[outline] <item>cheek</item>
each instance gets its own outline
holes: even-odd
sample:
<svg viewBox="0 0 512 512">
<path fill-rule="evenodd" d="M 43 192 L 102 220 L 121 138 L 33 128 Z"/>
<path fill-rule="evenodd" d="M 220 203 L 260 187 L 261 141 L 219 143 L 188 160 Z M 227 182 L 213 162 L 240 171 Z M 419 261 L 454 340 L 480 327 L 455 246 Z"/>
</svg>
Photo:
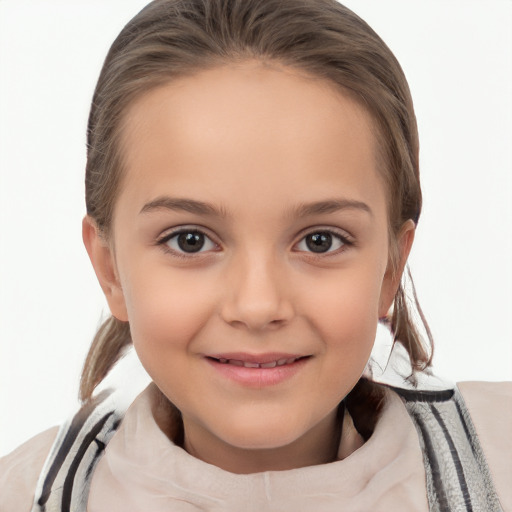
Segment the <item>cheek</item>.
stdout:
<svg viewBox="0 0 512 512">
<path fill-rule="evenodd" d="M 144 364 L 149 358 L 157 363 L 166 354 L 186 351 L 211 314 L 216 301 L 215 290 L 207 287 L 202 279 L 190 279 L 171 272 L 158 274 L 153 276 L 146 271 L 143 276 L 131 276 L 129 289 L 125 289 L 125 295 L 133 342 L 136 349 Z"/>
<path fill-rule="evenodd" d="M 320 330 L 328 330 L 331 334 L 330 339 L 337 331 L 342 338 L 344 334 L 354 334 L 356 338 L 364 337 L 368 332 L 372 332 L 378 320 L 378 313 L 382 279 L 379 271 L 369 272 L 363 269 L 352 269 L 333 274 L 330 278 L 317 281 L 308 286 L 306 282 L 307 293 L 303 292 L 302 296 L 308 298 L 304 305 L 304 309 L 310 312 L 309 318 L 316 322 L 316 328 Z"/>
<path fill-rule="evenodd" d="M 323 342 L 323 348 L 328 356 L 326 363 L 330 367 L 325 376 L 336 383 L 336 387 L 343 386 L 342 392 L 347 392 L 355 383 L 362 373 L 370 355 L 375 339 L 378 320 L 378 314 L 381 283 L 380 270 L 370 271 L 366 267 L 342 272 L 328 280 L 318 280 L 316 288 L 310 287 L 307 304 L 303 306 L 311 313 L 307 316 L 313 330 Z"/>
</svg>

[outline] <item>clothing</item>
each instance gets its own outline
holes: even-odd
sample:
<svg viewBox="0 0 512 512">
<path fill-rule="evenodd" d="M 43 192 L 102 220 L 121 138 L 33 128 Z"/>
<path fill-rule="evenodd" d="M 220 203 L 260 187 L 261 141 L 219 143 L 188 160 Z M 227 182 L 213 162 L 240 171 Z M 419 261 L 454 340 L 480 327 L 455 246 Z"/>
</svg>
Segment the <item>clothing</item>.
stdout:
<svg viewBox="0 0 512 512">
<path fill-rule="evenodd" d="M 403 399 L 393 390 L 386 390 L 385 406 L 373 434 L 367 442 L 344 459 L 333 463 L 294 470 L 243 475 L 232 474 L 198 460 L 170 442 L 153 419 L 158 405 L 156 388 L 152 384 L 130 406 L 121 425 L 110 441 L 93 474 L 87 510 L 91 512 L 107 511 L 182 512 L 202 510 L 223 511 L 372 511 L 428 511 L 425 470 L 418 434 Z M 466 384 L 459 385 L 473 419 L 503 510 L 512 512 L 512 442 L 510 434 L 512 423 L 512 384 Z M 36 479 L 56 430 L 37 436 L 4 459 L 0 459 L 0 512 L 30 510 Z M 347 437 L 346 432 L 339 453 L 346 449 L 346 444 L 354 441 L 355 435 Z M 501 411 L 501 421 L 496 418 Z"/>
</svg>

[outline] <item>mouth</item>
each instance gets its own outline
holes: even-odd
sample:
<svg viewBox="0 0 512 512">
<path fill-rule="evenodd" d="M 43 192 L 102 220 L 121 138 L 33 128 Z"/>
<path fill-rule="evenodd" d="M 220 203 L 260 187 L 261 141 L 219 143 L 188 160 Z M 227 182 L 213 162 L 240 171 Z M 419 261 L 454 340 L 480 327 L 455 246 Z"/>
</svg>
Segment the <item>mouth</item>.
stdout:
<svg viewBox="0 0 512 512">
<path fill-rule="evenodd" d="M 255 355 L 238 353 L 236 354 L 218 354 L 205 356 L 207 361 L 223 376 L 238 383 L 246 386 L 259 388 L 278 384 L 290 378 L 297 373 L 312 356 L 308 355 L 284 354 L 265 354 Z"/>
<path fill-rule="evenodd" d="M 287 356 L 283 357 L 269 356 L 261 355 L 263 356 L 241 356 L 235 357 L 207 356 L 207 358 L 221 364 L 231 365 L 248 368 L 264 368 L 269 369 L 292 364 L 300 360 L 312 357 L 310 356 Z"/>
</svg>

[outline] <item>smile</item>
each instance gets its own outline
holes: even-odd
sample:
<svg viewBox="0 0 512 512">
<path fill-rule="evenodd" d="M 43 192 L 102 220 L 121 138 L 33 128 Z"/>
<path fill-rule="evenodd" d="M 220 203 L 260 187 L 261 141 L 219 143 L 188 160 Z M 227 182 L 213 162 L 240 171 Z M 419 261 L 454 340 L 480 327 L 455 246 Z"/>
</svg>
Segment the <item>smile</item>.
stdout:
<svg viewBox="0 0 512 512">
<path fill-rule="evenodd" d="M 219 354 L 206 356 L 206 361 L 216 370 L 216 374 L 229 381 L 234 382 L 245 387 L 262 389 L 263 387 L 274 386 L 280 384 L 291 378 L 299 372 L 312 357 L 311 355 L 279 354 L 274 353 L 272 354 L 252 355 L 248 354 Z"/>
<path fill-rule="evenodd" d="M 297 357 L 287 358 L 282 358 L 275 360 L 267 362 L 260 362 L 246 361 L 238 359 L 216 358 L 212 358 L 222 364 L 230 364 L 236 366 L 248 368 L 274 368 L 277 366 L 282 366 L 292 364 L 295 362 L 309 356 L 301 356 Z"/>
</svg>

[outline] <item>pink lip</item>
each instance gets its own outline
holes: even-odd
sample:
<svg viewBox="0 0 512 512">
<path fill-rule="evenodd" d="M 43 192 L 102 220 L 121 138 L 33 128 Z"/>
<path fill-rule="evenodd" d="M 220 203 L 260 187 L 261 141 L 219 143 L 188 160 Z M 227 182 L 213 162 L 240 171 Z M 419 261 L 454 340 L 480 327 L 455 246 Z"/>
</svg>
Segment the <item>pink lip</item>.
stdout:
<svg viewBox="0 0 512 512">
<path fill-rule="evenodd" d="M 243 353 L 220 353 L 206 356 L 205 358 L 208 363 L 223 376 L 245 386 L 250 387 L 258 388 L 276 385 L 290 378 L 298 372 L 306 363 L 311 357 L 298 354 L 280 353 L 250 354 Z M 249 367 L 243 366 L 244 363 L 253 364 L 272 365 L 273 361 L 277 364 L 272 367 Z"/>
<path fill-rule="evenodd" d="M 269 353 L 255 354 L 236 352 L 230 352 L 228 353 L 206 354 L 207 357 L 218 359 L 237 360 L 245 362 L 254 363 L 267 363 L 284 359 L 289 359 L 303 357 L 305 356 L 302 354 L 280 353 Z"/>
</svg>

